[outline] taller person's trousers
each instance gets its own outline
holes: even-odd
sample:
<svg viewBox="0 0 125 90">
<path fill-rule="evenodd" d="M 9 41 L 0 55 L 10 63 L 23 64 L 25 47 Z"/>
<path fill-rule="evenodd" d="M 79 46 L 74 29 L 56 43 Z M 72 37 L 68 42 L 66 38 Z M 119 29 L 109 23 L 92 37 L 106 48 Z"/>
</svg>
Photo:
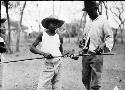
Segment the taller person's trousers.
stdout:
<svg viewBox="0 0 125 90">
<path fill-rule="evenodd" d="M 100 86 L 101 87 L 100 83 L 102 70 L 103 66 L 103 56 L 101 55 L 96 55 L 92 56 L 83 56 L 82 59 L 82 81 L 85 86 L 87 90 L 99 90 Z"/>
</svg>

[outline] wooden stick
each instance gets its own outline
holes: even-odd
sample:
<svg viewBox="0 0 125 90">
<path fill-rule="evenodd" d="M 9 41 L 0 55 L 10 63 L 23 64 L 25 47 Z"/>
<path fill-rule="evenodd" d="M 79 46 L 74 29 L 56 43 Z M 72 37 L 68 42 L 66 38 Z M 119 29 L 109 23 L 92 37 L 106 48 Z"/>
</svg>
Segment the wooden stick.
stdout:
<svg viewBox="0 0 125 90">
<path fill-rule="evenodd" d="M 32 60 L 39 59 L 43 59 L 45 57 L 40 57 L 36 58 L 32 58 L 26 59 L 16 60 L 12 61 L 0 62 L 0 64 L 5 63 L 16 62 L 23 61 Z M 63 57 L 65 56 L 56 56 L 53 58 Z"/>
<path fill-rule="evenodd" d="M 39 57 L 35 58 L 31 58 L 27 59 L 16 60 L 12 61 L 0 62 L 0 64 L 5 63 L 16 62 L 23 61 L 32 60 L 39 59 L 43 59 L 45 57 Z M 80 55 L 76 55 L 79 56 L 92 56 L 96 54 L 78 54 Z M 117 53 L 103 53 L 100 55 L 115 55 Z M 56 56 L 53 58 L 63 57 L 67 56 L 65 55 L 63 56 Z M 68 57 L 70 57 L 69 55 Z"/>
<path fill-rule="evenodd" d="M 80 54 L 77 56 L 90 56 L 95 55 L 97 54 Z M 101 53 L 103 54 L 98 54 L 101 55 L 115 55 L 117 53 Z"/>
</svg>

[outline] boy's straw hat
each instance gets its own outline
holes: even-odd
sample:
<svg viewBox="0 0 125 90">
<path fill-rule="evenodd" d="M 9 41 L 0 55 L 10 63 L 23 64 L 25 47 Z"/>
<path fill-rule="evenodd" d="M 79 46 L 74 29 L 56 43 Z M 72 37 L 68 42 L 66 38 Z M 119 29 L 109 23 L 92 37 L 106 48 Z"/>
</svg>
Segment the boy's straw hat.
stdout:
<svg viewBox="0 0 125 90">
<path fill-rule="evenodd" d="M 52 15 L 48 17 L 44 19 L 43 19 L 41 23 L 44 28 L 48 29 L 49 23 L 50 22 L 56 22 L 57 24 L 57 28 L 61 27 L 64 23 L 64 21 L 62 20 L 60 20 L 56 17 L 58 16 L 54 16 Z"/>
</svg>

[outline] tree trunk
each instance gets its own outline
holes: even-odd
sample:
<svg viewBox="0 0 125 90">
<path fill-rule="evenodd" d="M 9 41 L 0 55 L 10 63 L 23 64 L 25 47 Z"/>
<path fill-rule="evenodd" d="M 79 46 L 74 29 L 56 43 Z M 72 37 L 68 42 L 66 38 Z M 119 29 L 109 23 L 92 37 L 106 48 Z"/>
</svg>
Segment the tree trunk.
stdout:
<svg viewBox="0 0 125 90">
<path fill-rule="evenodd" d="M 121 41 L 122 45 L 124 41 L 123 40 L 123 34 L 124 26 L 125 18 L 122 22 L 121 20 L 121 24 L 119 26 L 121 34 L 120 37 L 121 37 Z M 122 27 L 123 24 L 123 29 Z"/>
<path fill-rule="evenodd" d="M 106 12 L 107 20 L 108 18 L 108 12 L 107 1 L 105 5 L 107 6 L 105 6 Z"/>
<path fill-rule="evenodd" d="M 81 18 L 79 27 L 77 27 L 77 31 L 79 29 L 80 31 L 82 23 L 82 18 L 84 17 L 84 13 Z M 80 37 L 80 35 L 78 31 L 77 43 L 79 43 Z"/>
<path fill-rule="evenodd" d="M 83 29 L 83 33 L 84 31 L 84 30 L 86 22 L 87 13 L 85 12 L 84 11 L 84 16 L 83 27 L 82 25 Z"/>
<path fill-rule="evenodd" d="M 108 20 L 108 12 L 107 1 L 103 1 L 102 4 L 103 2 L 106 12 L 106 16 Z"/>
<path fill-rule="evenodd" d="M 37 22 L 38 20 L 37 24 L 38 22 L 39 31 L 40 33 L 41 29 L 40 24 L 41 24 L 40 17 L 40 11 L 38 3 L 36 1 L 36 5 L 38 10 L 38 18 Z"/>
<path fill-rule="evenodd" d="M 123 24 L 123 29 L 121 29 L 121 43 L 123 44 L 124 43 L 123 36 L 123 30 L 125 30 L 124 27 L 125 23 L 124 25 L 125 21 L 124 19 Z"/>
<path fill-rule="evenodd" d="M 114 45 L 117 41 L 117 33 L 118 29 L 112 28 L 113 29 L 114 41 Z"/>
<path fill-rule="evenodd" d="M 99 14 L 102 15 L 102 1 L 99 1 L 100 7 Z"/>
<path fill-rule="evenodd" d="M 16 52 L 19 52 L 19 48 L 20 38 L 21 27 L 19 22 L 18 24 L 18 28 L 17 35 L 16 48 Z"/>
<path fill-rule="evenodd" d="M 68 33 L 68 37 L 69 35 L 68 39 L 68 43 L 70 43 L 70 40 L 71 36 L 70 35 L 71 27 L 69 27 L 69 32 L 67 29 Z"/>
<path fill-rule="evenodd" d="M 88 13 L 84 12 L 80 22 L 79 31 L 82 27 L 84 33 L 85 23 L 86 25 L 86 18 L 87 14 Z M 79 44 L 80 38 L 79 33 L 78 35 L 77 41 Z M 82 18 L 84 18 L 83 24 L 82 22 Z"/>
<path fill-rule="evenodd" d="M 8 22 L 8 33 L 7 40 L 6 44 L 7 44 L 8 53 L 12 54 L 11 45 L 11 35 L 10 22 L 8 11 L 8 1 L 4 1 L 6 9 L 7 18 Z"/>
<path fill-rule="evenodd" d="M 121 43 L 123 44 L 124 43 L 123 38 L 123 29 L 121 29 Z"/>
<path fill-rule="evenodd" d="M 20 33 L 22 30 L 21 26 L 22 22 L 23 12 L 26 5 L 26 1 L 25 1 L 22 9 L 20 15 L 20 20 L 18 24 L 17 39 L 16 46 L 16 52 L 19 52 L 19 48 L 20 40 Z"/>
</svg>

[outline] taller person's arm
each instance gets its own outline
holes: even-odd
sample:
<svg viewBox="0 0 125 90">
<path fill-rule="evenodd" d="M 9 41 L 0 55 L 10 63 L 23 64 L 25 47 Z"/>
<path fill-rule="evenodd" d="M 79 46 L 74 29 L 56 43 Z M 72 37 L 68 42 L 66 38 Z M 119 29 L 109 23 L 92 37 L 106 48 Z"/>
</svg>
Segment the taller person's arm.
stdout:
<svg viewBox="0 0 125 90">
<path fill-rule="evenodd" d="M 107 52 L 107 48 L 110 52 L 112 49 L 114 44 L 113 33 L 113 32 L 108 22 L 109 21 L 106 21 L 103 26 L 105 37 L 105 47 L 107 47 L 103 50 Z"/>
</svg>

